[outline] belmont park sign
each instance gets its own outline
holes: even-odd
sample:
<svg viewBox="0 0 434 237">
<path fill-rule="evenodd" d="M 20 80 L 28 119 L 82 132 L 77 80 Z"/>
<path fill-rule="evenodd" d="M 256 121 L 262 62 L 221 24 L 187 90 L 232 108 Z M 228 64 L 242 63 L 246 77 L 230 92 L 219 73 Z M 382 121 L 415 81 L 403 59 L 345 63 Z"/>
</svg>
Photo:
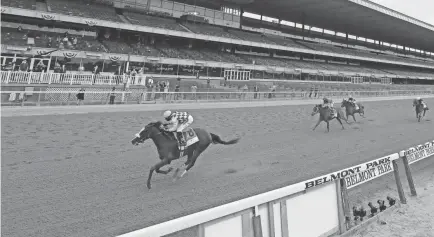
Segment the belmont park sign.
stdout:
<svg viewBox="0 0 434 237">
<path fill-rule="evenodd" d="M 419 145 L 415 147 L 410 148 L 404 151 L 401 151 L 400 154 L 402 156 L 406 156 L 409 164 L 416 162 L 431 156 L 434 155 L 434 141 L 430 142 L 428 142 L 422 145 Z"/>
<path fill-rule="evenodd" d="M 376 178 L 393 171 L 392 161 L 398 159 L 399 155 L 395 153 L 395 154 L 390 155 L 349 168 L 328 174 L 305 182 L 305 189 L 307 189 L 321 185 L 339 179 L 343 178 L 346 184 L 347 188 L 351 188 Z"/>
</svg>

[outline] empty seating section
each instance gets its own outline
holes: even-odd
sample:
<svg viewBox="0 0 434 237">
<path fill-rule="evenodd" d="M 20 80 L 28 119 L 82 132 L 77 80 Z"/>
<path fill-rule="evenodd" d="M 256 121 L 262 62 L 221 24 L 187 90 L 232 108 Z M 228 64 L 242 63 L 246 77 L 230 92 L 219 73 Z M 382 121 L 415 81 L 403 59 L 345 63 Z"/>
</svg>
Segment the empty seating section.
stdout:
<svg viewBox="0 0 434 237">
<path fill-rule="evenodd" d="M 202 61 L 211 61 L 212 59 L 212 58 L 207 56 L 206 54 L 202 54 L 201 52 L 197 50 L 185 49 L 179 49 L 180 53 L 188 55 L 189 58 L 192 59 Z"/>
<path fill-rule="evenodd" d="M 429 65 L 433 65 L 433 63 L 431 62 L 425 62 L 421 60 L 410 58 L 402 58 L 394 55 L 380 54 L 362 50 L 356 50 L 348 48 L 344 48 L 331 45 L 327 44 L 314 43 L 302 41 L 299 41 L 299 43 L 317 51 L 323 51 L 327 52 L 345 54 L 355 56 L 360 56 L 374 58 L 379 58 L 387 60 L 403 62 L 411 62 L 421 64 Z"/>
<path fill-rule="evenodd" d="M 109 53 L 113 53 L 124 54 L 133 53 L 134 51 L 132 47 L 128 44 L 119 40 L 115 41 L 116 40 L 104 40 L 103 43 L 104 44 L 106 45 Z"/>
<path fill-rule="evenodd" d="M 196 33 L 208 35 L 235 39 L 239 39 L 239 38 L 233 35 L 228 32 L 224 31 L 224 29 L 220 27 L 207 24 L 193 23 L 183 23 L 184 27 L 185 26 L 193 32 Z"/>
<path fill-rule="evenodd" d="M 2 28 L 1 36 L 1 40 L 2 44 L 6 45 L 17 46 L 26 46 L 27 44 L 27 40 L 25 36 L 25 34 L 18 32 L 15 31 L 7 32 L 4 31 L 4 28 Z"/>
<path fill-rule="evenodd" d="M 273 66 L 275 66 L 287 68 L 288 67 L 292 67 L 291 65 L 284 61 L 280 60 L 276 58 L 272 58 L 255 56 L 249 56 L 246 58 L 248 58 L 253 62 L 258 65 Z"/>
<path fill-rule="evenodd" d="M 285 46 L 290 47 L 301 48 L 305 49 L 306 47 L 302 45 L 297 43 L 291 39 L 285 38 L 285 37 L 270 35 L 266 35 L 269 39 L 275 42 L 276 44 Z"/>
<path fill-rule="evenodd" d="M 388 69 L 384 71 L 386 71 L 393 74 L 397 74 L 407 76 L 425 77 L 433 77 L 433 73 L 423 72 L 410 72 L 405 70 L 395 69 Z"/>
<path fill-rule="evenodd" d="M 235 55 L 223 52 L 214 51 L 207 49 L 203 49 L 205 50 L 201 50 L 201 53 L 207 56 L 212 61 L 222 62 L 239 63 L 251 63 L 251 60 L 250 62 Z"/>
<path fill-rule="evenodd" d="M 49 8 L 52 12 L 69 15 L 78 16 L 103 20 L 119 22 L 123 22 L 116 13 L 114 8 L 111 6 L 99 3 L 95 3 L 94 1 L 86 0 L 77 0 L 73 1 L 65 0 L 47 0 L 47 4 Z"/>
<path fill-rule="evenodd" d="M 177 23 L 175 19 L 154 16 L 138 13 L 133 12 L 129 12 L 125 11 L 123 15 L 132 23 L 134 24 L 153 27 L 166 29 L 178 31 L 187 31 Z"/>
<path fill-rule="evenodd" d="M 177 49 L 169 46 L 167 45 L 163 45 L 156 47 L 165 55 L 166 55 L 165 57 L 171 58 L 188 59 L 192 59 L 189 55 L 183 54 Z"/>
<path fill-rule="evenodd" d="M 1 0 L 1 6 L 5 6 L 17 8 L 28 9 L 33 9 L 33 11 L 36 7 L 36 0 Z"/>
<path fill-rule="evenodd" d="M 135 44 L 130 44 L 131 46 L 138 55 L 156 57 L 164 57 L 165 55 L 153 47 L 146 45 L 142 45 L 139 43 Z"/>
<path fill-rule="evenodd" d="M 245 31 L 235 30 L 228 30 L 229 32 L 230 33 L 236 36 L 241 39 L 248 41 L 252 41 L 262 43 L 273 44 L 277 44 L 274 42 L 262 35 L 257 33 L 253 33 Z"/>
</svg>

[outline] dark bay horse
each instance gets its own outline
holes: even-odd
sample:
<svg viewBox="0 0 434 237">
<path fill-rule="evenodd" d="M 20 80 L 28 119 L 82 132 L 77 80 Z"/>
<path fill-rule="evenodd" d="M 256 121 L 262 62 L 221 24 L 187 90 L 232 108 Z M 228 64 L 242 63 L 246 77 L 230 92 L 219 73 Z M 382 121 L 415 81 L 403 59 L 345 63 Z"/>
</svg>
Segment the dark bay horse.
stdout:
<svg viewBox="0 0 434 237">
<path fill-rule="evenodd" d="M 151 189 L 151 180 L 153 172 L 164 174 L 168 174 L 172 169 L 171 167 L 166 170 L 160 170 L 160 168 L 171 163 L 171 161 L 178 159 L 185 155 L 189 156 L 183 166 L 185 169 L 180 177 L 182 177 L 186 172 L 192 168 L 200 154 L 208 148 L 211 143 L 216 144 L 230 145 L 235 144 L 239 141 L 240 138 L 233 139 L 229 141 L 224 141 L 218 136 L 212 133 L 209 133 L 203 129 L 199 128 L 194 128 L 194 129 L 199 141 L 187 147 L 181 156 L 181 151 L 179 150 L 178 143 L 172 132 L 165 131 L 164 126 L 161 122 L 151 122 L 139 131 L 135 138 L 131 141 L 134 146 L 144 142 L 148 139 L 152 139 L 157 148 L 160 160 L 157 164 L 151 167 L 147 182 L 148 189 Z M 179 173 L 175 172 L 174 177 Z"/>
<path fill-rule="evenodd" d="M 356 110 L 356 107 L 352 103 L 347 100 L 343 99 L 342 103 L 341 101 L 341 106 L 342 108 L 345 107 L 346 113 L 346 118 L 348 121 L 348 117 L 351 116 L 352 116 L 354 121 L 356 122 L 355 116 L 353 116 L 357 113 L 363 117 L 364 117 L 364 107 L 361 103 L 357 103 L 359 109 Z"/>
<path fill-rule="evenodd" d="M 415 108 L 416 112 L 416 117 L 418 120 L 419 123 L 421 119 L 421 118 L 425 116 L 427 110 L 429 110 L 428 107 L 424 108 L 423 104 L 418 102 L 419 101 L 415 100 L 413 102 L 413 107 L 417 107 Z"/>
<path fill-rule="evenodd" d="M 343 117 L 343 113 L 341 109 L 340 108 L 336 108 L 336 113 L 337 113 L 336 117 L 333 117 L 332 118 L 330 109 L 322 106 L 321 104 L 318 104 L 314 106 L 313 111 L 311 115 L 313 116 L 318 113 L 320 114 L 319 119 L 317 123 L 314 127 L 313 130 L 315 130 L 318 125 L 323 121 L 327 123 L 327 132 L 329 132 L 329 121 L 333 120 L 335 118 L 341 125 L 343 130 L 344 129 L 345 129 L 342 123 L 341 119 L 342 119 L 348 123 L 348 121 Z"/>
</svg>

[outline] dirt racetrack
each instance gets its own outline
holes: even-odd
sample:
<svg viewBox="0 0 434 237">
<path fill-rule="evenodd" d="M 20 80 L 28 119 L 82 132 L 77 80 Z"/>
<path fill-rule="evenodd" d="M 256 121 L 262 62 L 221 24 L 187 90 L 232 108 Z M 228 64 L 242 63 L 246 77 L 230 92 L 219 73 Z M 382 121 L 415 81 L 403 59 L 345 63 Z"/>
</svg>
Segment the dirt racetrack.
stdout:
<svg viewBox="0 0 434 237">
<path fill-rule="evenodd" d="M 344 124 L 347 130 L 342 130 L 335 120 L 331 124 L 331 133 L 324 133 L 325 124 L 320 125 L 316 131 L 310 131 L 318 118 L 309 116 L 313 105 L 200 110 L 190 110 L 196 119 L 193 127 L 202 127 L 227 139 L 237 136 L 242 136 L 240 143 L 232 146 L 212 145 L 201 157 L 188 175 L 176 183 L 172 183 L 171 176 L 154 175 L 152 190 L 148 191 L 145 184 L 149 168 L 158 161 L 156 149 L 150 140 L 140 147 L 133 147 L 130 143 L 131 138 L 145 123 L 159 118 L 160 112 L 130 112 L 11 117 L 2 117 L 2 237 L 30 236 L 56 237 L 61 236 L 114 236 L 242 198 L 288 185 L 377 158 L 433 139 L 434 123 L 430 118 L 434 115 L 431 110 L 421 123 L 416 122 L 411 99 L 365 103 L 367 119 L 358 117 L 358 122 L 351 125 Z M 426 99 L 429 105 L 434 105 L 434 99 Z"/>
</svg>

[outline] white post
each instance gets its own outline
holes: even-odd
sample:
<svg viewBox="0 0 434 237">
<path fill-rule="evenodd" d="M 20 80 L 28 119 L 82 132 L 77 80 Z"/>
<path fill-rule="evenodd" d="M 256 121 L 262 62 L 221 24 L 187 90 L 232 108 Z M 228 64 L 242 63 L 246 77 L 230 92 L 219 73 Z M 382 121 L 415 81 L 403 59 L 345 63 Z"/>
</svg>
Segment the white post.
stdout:
<svg viewBox="0 0 434 237">
<path fill-rule="evenodd" d="M 31 72 L 27 75 L 29 76 L 28 79 L 28 84 L 31 84 L 32 72 Z M 26 73 L 25 72 L 25 74 L 26 74 Z"/>
<path fill-rule="evenodd" d="M 8 84 L 11 72 L 12 71 L 8 71 L 7 75 L 6 84 Z"/>
</svg>

